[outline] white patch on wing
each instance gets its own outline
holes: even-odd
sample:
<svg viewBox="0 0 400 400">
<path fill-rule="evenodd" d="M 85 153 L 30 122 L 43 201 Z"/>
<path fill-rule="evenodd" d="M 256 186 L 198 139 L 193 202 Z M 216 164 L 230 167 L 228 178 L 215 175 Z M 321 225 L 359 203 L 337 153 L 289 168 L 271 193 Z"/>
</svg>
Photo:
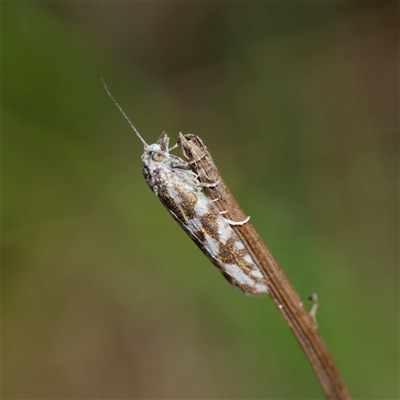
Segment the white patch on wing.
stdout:
<svg viewBox="0 0 400 400">
<path fill-rule="evenodd" d="M 228 274 L 234 278 L 237 282 L 243 285 L 253 286 L 255 285 L 255 281 L 245 274 L 245 273 L 238 265 L 232 264 L 224 264 L 224 268 Z"/>
<path fill-rule="evenodd" d="M 257 291 L 260 293 L 268 293 L 267 286 L 263 284 L 257 283 L 255 287 L 256 287 Z"/>
<path fill-rule="evenodd" d="M 244 257 L 244 261 L 248 264 L 254 264 L 252 259 L 250 255 L 246 254 Z"/>
<path fill-rule="evenodd" d="M 209 210 L 209 201 L 207 197 L 203 195 L 200 191 L 199 193 L 198 200 L 195 206 L 195 210 L 196 214 L 200 217 L 205 215 Z"/>
<path fill-rule="evenodd" d="M 196 217 L 192 219 L 188 219 L 186 222 L 186 224 L 188 228 L 191 232 L 196 232 L 202 230 L 201 224 L 199 220 Z"/>
<path fill-rule="evenodd" d="M 218 231 L 219 239 L 222 243 L 226 243 L 226 242 L 231 236 L 233 232 L 229 225 L 225 223 L 226 222 L 221 219 L 219 219 L 218 222 L 219 222 Z"/>
<path fill-rule="evenodd" d="M 235 243 L 235 247 L 239 250 L 241 250 L 245 248 L 245 247 L 241 241 L 236 241 Z"/>
<path fill-rule="evenodd" d="M 166 184 L 167 190 L 178 205 L 180 200 L 179 193 L 176 189 L 176 184 L 172 182 L 168 181 L 167 182 Z"/>
<path fill-rule="evenodd" d="M 261 271 L 257 268 L 257 269 L 251 271 L 250 274 L 255 278 L 259 279 L 263 279 L 264 277 L 264 276 Z"/>
<path fill-rule="evenodd" d="M 217 240 L 208 235 L 205 235 L 205 241 L 204 245 L 207 250 L 209 253 L 210 254 L 216 258 L 219 253 L 219 248 Z"/>
</svg>

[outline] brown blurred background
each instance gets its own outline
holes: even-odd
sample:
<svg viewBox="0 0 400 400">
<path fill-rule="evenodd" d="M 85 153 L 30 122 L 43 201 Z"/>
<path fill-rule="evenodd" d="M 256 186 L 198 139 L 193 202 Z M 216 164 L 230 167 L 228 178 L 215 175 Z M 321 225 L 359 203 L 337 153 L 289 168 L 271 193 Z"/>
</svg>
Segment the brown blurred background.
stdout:
<svg viewBox="0 0 400 400">
<path fill-rule="evenodd" d="M 324 397 L 309 365 L 270 299 L 251 299 L 232 289 L 171 218 L 147 186 L 141 175 L 141 144 L 103 90 L 101 77 L 144 137 L 151 144 L 164 129 L 176 140 L 178 132 L 198 134 L 205 141 L 228 184 L 304 300 L 313 291 L 321 298 L 318 319 L 320 329 L 355 399 L 399 399 L 398 198 L 399 66 L 398 3 L 216 3 L 210 2 L 94 3 L 13 3 L 2 4 L 3 38 L 3 185 L 3 328 L 2 355 L 3 399 L 134 399 L 138 398 L 183 399 L 315 399 Z"/>
</svg>

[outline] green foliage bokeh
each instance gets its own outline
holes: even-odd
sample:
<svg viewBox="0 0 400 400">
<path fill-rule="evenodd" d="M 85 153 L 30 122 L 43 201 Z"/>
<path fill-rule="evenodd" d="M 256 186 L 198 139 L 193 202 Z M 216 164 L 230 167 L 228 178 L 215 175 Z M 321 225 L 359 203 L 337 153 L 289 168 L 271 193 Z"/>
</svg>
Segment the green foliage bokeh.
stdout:
<svg viewBox="0 0 400 400">
<path fill-rule="evenodd" d="M 222 175 L 303 299 L 315 291 L 320 297 L 319 327 L 355 399 L 398 399 L 398 310 L 398 23 L 395 3 L 110 3 L 2 3 L 2 31 L 3 355 L 3 397 L 16 398 L 322 398 L 322 392 L 301 350 L 269 299 L 249 299 L 231 288 L 165 211 L 141 177 L 141 144 L 105 93 L 99 78 L 104 78 L 111 91 L 147 141 L 153 142 L 165 128 L 174 142 L 179 131 L 200 135 L 211 151 Z"/>
</svg>

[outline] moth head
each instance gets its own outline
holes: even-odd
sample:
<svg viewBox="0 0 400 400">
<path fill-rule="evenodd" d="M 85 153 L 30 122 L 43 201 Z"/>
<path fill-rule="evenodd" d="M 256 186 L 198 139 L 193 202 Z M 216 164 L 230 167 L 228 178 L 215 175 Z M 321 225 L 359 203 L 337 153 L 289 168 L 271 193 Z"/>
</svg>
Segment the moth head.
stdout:
<svg viewBox="0 0 400 400">
<path fill-rule="evenodd" d="M 152 162 L 159 163 L 163 162 L 167 156 L 168 152 L 164 151 L 158 143 L 156 143 L 149 146 L 148 145 L 148 149 L 145 149 L 145 153 L 147 153 L 147 158 L 149 162 L 154 161 Z"/>
<path fill-rule="evenodd" d="M 162 163 L 169 155 L 169 148 L 168 150 L 169 142 L 169 138 L 165 131 L 163 132 L 158 139 L 156 143 L 149 145 L 143 147 L 145 151 L 142 158 L 144 162 L 157 164 L 158 163 Z"/>
<path fill-rule="evenodd" d="M 165 158 L 165 153 L 162 151 L 156 151 L 151 154 L 151 156 L 152 160 L 156 162 L 162 162 Z"/>
<path fill-rule="evenodd" d="M 161 163 L 168 158 L 169 152 L 168 154 L 168 149 L 165 150 L 159 142 L 147 146 L 145 146 L 144 150 L 145 150 L 142 156 L 142 158 L 143 162 L 147 165 L 152 165 L 155 167 L 159 164 Z"/>
</svg>

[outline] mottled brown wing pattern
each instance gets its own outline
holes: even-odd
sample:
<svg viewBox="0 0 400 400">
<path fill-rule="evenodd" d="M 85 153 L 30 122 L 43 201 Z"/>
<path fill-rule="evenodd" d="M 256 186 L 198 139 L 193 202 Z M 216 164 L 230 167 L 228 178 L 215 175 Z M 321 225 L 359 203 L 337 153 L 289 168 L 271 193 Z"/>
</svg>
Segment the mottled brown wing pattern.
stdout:
<svg viewBox="0 0 400 400">
<path fill-rule="evenodd" d="M 235 287 L 250 295 L 261 295 L 267 293 L 267 286 L 265 278 L 253 261 L 251 257 L 230 225 L 228 220 L 223 217 L 214 205 L 203 192 L 194 174 L 186 170 L 174 170 L 173 174 L 164 170 L 157 170 L 154 174 L 154 180 L 153 185 L 157 187 L 157 194 L 163 204 L 174 218 L 214 265 L 218 267 L 225 278 Z"/>
</svg>

